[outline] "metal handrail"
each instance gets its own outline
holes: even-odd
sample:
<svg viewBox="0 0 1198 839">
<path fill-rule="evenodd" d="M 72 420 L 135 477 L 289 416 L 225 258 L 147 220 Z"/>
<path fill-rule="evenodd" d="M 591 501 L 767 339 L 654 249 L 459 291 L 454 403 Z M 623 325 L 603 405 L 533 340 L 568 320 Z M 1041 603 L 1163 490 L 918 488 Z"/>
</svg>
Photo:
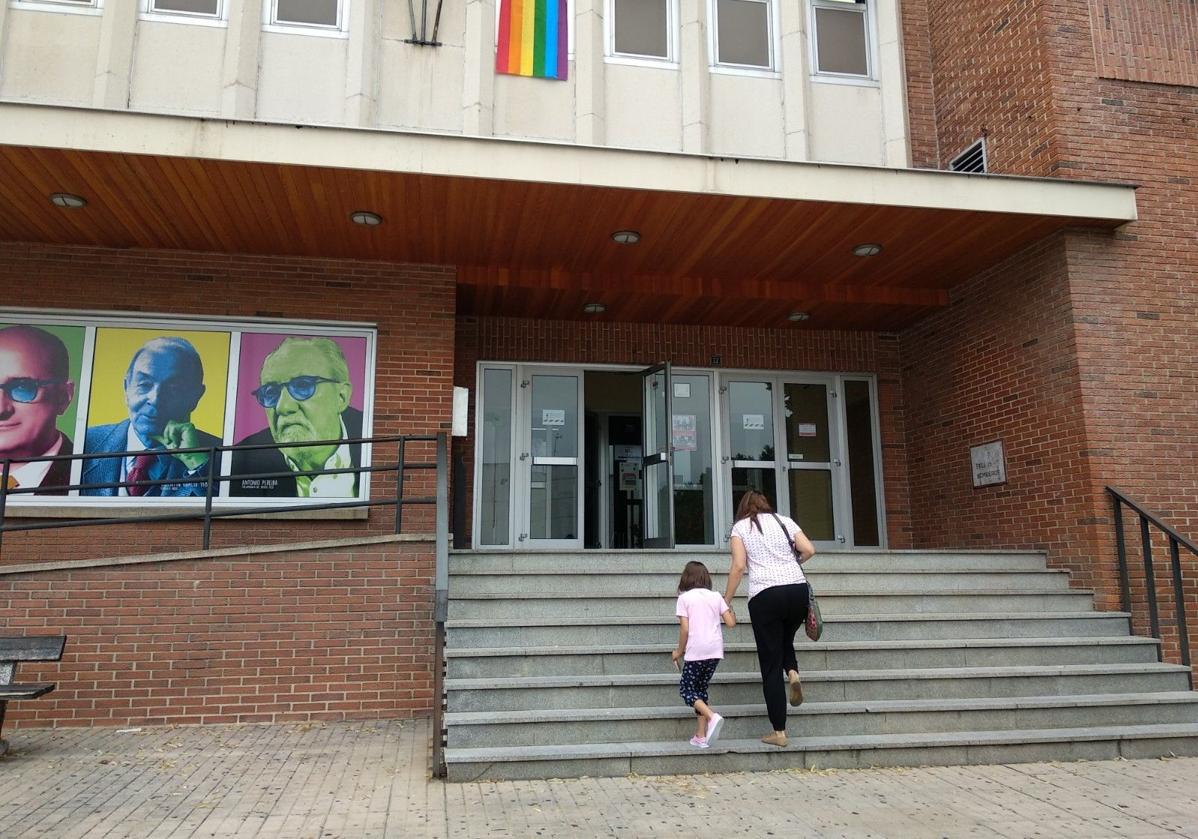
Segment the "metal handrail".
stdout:
<svg viewBox="0 0 1198 839">
<path fill-rule="evenodd" d="M 1155 571 L 1153 566 L 1150 524 L 1154 526 L 1168 538 L 1173 590 L 1181 663 L 1190 669 L 1189 676 L 1192 689 L 1193 680 L 1185 606 L 1184 585 L 1180 556 L 1181 546 L 1198 557 L 1198 545 L 1169 526 L 1157 515 L 1145 509 L 1121 491 L 1106 485 L 1105 490 L 1112 498 L 1121 592 L 1122 609 L 1130 614 L 1132 610 L 1130 580 L 1122 511 L 1124 504 L 1139 516 L 1141 547 L 1149 612 L 1150 635 L 1161 641 L 1159 608 L 1157 603 Z M 1162 651 L 1158 645 L 1158 661 Z"/>
<path fill-rule="evenodd" d="M 434 628 L 433 771 L 439 776 L 445 776 L 444 745 L 442 736 L 443 656 L 448 605 L 449 506 L 448 493 L 448 442 L 446 433 L 422 435 L 400 435 L 365 437 L 278 444 L 225 445 L 171 449 L 168 454 L 207 453 L 207 469 L 182 478 L 58 485 L 8 489 L 8 480 L 14 463 L 72 461 L 132 457 L 147 451 L 106 452 L 0 459 L 0 541 L 5 533 L 74 527 L 179 521 L 203 521 L 203 549 L 210 549 L 212 523 L 215 519 L 288 512 L 380 507 L 395 507 L 395 534 L 402 533 L 404 507 L 410 505 L 435 505 L 435 565 L 432 610 Z M 6 517 L 9 496 L 32 495 L 93 489 L 204 484 L 203 510 L 97 518 L 65 518 L 32 523 L 11 524 Z M 250 499 L 237 498 L 235 509 L 212 508 L 222 484 L 244 478 L 287 477 L 395 472 L 396 486 L 394 498 L 279 505 L 254 504 Z M 224 476 L 218 473 L 219 456 L 226 452 L 339 445 L 377 445 L 395 443 L 398 457 L 393 465 L 377 465 L 325 470 L 301 470 L 271 473 L 232 473 Z M 434 496 L 404 496 L 406 470 L 436 470 L 436 485 Z M 435 461 L 406 462 L 408 443 L 436 443 Z M 169 452 L 155 449 L 149 453 L 164 454 Z"/>
</svg>

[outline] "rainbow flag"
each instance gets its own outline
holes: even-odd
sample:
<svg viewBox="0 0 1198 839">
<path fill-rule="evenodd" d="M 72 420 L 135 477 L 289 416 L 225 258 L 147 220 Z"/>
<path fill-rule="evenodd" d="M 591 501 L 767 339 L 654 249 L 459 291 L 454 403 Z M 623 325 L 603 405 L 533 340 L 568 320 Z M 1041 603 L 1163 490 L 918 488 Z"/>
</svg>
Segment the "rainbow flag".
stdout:
<svg viewBox="0 0 1198 839">
<path fill-rule="evenodd" d="M 562 80 L 567 78 L 568 59 L 567 18 L 567 0 L 500 0 L 500 18 L 496 64 L 497 73 Z"/>
</svg>

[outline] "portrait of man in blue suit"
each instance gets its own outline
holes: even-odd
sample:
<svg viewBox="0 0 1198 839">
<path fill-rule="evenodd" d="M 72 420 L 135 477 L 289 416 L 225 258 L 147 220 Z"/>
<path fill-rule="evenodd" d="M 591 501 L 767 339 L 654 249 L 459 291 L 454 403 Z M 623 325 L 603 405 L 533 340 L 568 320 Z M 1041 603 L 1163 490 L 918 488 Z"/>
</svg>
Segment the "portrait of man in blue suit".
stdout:
<svg viewBox="0 0 1198 839">
<path fill-rule="evenodd" d="M 130 416 L 120 422 L 89 427 L 86 432 L 84 454 L 130 451 L 129 456 L 89 458 L 84 463 L 81 478 L 82 484 L 102 484 L 195 477 L 195 483 L 118 487 L 99 487 L 81 490 L 82 495 L 105 496 L 121 495 L 187 497 L 205 495 L 208 453 L 175 453 L 177 449 L 220 445 L 220 439 L 195 427 L 190 417 L 205 392 L 203 365 L 199 353 L 189 341 L 180 337 L 157 337 L 148 341 L 133 354 L 123 381 L 125 403 Z"/>
</svg>

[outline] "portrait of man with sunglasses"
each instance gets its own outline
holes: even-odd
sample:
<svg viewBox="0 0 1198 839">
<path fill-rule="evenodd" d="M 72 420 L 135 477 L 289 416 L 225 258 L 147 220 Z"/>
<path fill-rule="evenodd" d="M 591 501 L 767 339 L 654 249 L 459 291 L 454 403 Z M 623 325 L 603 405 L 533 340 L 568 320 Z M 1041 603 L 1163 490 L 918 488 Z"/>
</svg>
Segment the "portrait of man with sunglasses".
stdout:
<svg viewBox="0 0 1198 839">
<path fill-rule="evenodd" d="M 285 444 L 277 448 L 235 450 L 232 457 L 233 495 L 251 496 L 346 498 L 358 495 L 357 473 L 309 474 L 304 473 L 354 469 L 360 465 L 360 445 L 338 442 L 362 436 L 362 412 L 350 406 L 353 390 L 346 358 L 337 343 L 328 338 L 286 337 L 264 359 L 259 376 L 259 385 L 251 394 L 266 413 L 267 428 L 243 438 L 238 445 Z M 317 441 L 334 441 L 324 445 L 314 446 L 297 445 Z"/>
<path fill-rule="evenodd" d="M 73 454 L 72 440 L 57 428 L 57 418 L 66 412 L 74 397 L 75 384 L 70 379 L 70 362 L 68 350 L 60 338 L 31 324 L 0 327 L 0 458 L 10 458 L 16 461 L 10 468 L 8 488 L 47 487 L 46 495 L 66 495 L 67 489 L 52 489 L 70 484 L 70 460 L 23 462 L 23 459 Z"/>
<path fill-rule="evenodd" d="M 185 337 L 163 336 L 150 339 L 133 354 L 123 380 L 124 400 L 130 416 L 120 422 L 89 427 L 86 434 L 84 454 L 129 451 L 125 457 L 87 458 L 80 477 L 83 484 L 105 484 L 195 478 L 195 482 L 151 485 L 105 486 L 81 490 L 82 495 L 109 496 L 184 497 L 205 495 L 208 455 L 204 452 L 179 452 L 175 450 L 221 445 L 220 438 L 196 428 L 190 417 L 205 392 L 203 362 L 196 348 Z"/>
</svg>

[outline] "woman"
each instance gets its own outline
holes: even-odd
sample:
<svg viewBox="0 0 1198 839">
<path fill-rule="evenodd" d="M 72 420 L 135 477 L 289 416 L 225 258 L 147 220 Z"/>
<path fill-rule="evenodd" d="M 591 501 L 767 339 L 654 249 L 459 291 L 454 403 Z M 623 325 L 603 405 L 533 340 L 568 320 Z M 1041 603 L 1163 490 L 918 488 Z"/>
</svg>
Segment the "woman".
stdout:
<svg viewBox="0 0 1198 839">
<path fill-rule="evenodd" d="M 788 681 L 790 705 L 802 703 L 802 691 L 794 649 L 796 631 L 804 624 L 808 607 L 809 587 L 790 544 L 799 550 L 803 563 L 816 553 L 815 548 L 792 519 L 774 514 L 768 500 L 761 493 L 751 490 L 743 495 L 739 503 L 731 538 L 732 565 L 724 598 L 730 604 L 747 570 L 749 580 L 748 607 L 758 654 L 764 696 L 773 732 L 760 739 L 770 745 L 786 747 L 786 690 L 782 680 Z"/>
</svg>

